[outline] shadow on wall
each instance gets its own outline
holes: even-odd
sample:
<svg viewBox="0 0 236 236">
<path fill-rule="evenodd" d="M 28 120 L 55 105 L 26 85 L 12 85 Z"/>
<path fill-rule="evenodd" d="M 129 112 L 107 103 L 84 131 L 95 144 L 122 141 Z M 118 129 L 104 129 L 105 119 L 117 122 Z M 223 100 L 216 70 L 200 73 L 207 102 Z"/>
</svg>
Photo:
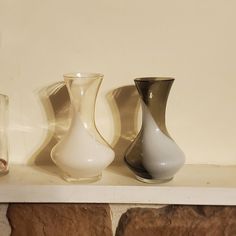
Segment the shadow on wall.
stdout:
<svg viewBox="0 0 236 236">
<path fill-rule="evenodd" d="M 58 82 L 51 85 L 41 89 L 38 94 L 45 110 L 48 122 L 48 131 L 47 136 L 42 144 L 38 149 L 32 156 L 28 164 L 34 164 L 38 166 L 48 165 L 53 163 L 50 156 L 51 149 L 54 147 L 66 132 L 68 130 L 71 118 L 70 117 L 70 100 L 69 96 L 68 91 L 64 82 Z"/>
<path fill-rule="evenodd" d="M 111 145 L 115 153 L 115 159 L 112 165 L 119 165 L 123 164 L 124 153 L 132 141 L 136 136 L 138 132 L 138 118 L 137 120 L 140 103 L 139 96 L 136 87 L 133 85 L 126 86 L 120 87 L 108 93 L 106 97 L 107 97 L 109 104 L 111 108 L 114 121 L 114 125 L 115 135 L 114 139 Z"/>
<path fill-rule="evenodd" d="M 53 164 L 50 155 L 52 149 L 61 139 L 68 129 L 71 121 L 70 110 L 70 100 L 67 88 L 64 82 L 59 82 L 43 88 L 39 92 L 39 96 L 45 110 L 48 122 L 48 132 L 44 141 L 37 151 L 33 154 L 28 163 L 29 165 L 44 166 Z M 123 164 L 123 158 L 125 152 L 132 140 L 136 137 L 138 130 L 137 119 L 140 103 L 138 93 L 135 86 L 131 85 L 129 86 L 124 86 L 116 89 L 108 93 L 106 97 L 111 108 L 114 121 L 114 126 L 115 134 L 114 139 L 111 145 L 115 153 L 115 159 L 112 165 L 118 165 Z"/>
</svg>

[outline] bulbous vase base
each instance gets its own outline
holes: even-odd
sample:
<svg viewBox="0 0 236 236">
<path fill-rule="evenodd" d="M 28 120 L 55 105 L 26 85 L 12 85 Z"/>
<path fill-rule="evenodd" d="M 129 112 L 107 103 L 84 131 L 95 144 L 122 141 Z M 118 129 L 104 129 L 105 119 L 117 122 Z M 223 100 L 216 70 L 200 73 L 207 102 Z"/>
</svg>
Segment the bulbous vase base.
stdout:
<svg viewBox="0 0 236 236">
<path fill-rule="evenodd" d="M 166 179 L 149 179 L 143 178 L 139 176 L 136 175 L 136 179 L 142 182 L 150 184 L 158 184 L 168 182 L 172 180 L 173 178 L 173 177 Z"/>
<path fill-rule="evenodd" d="M 73 183 L 90 183 L 98 181 L 102 178 L 102 174 L 96 175 L 98 176 L 86 177 L 76 178 L 64 173 L 63 173 L 62 177 L 65 181 Z"/>
<path fill-rule="evenodd" d="M 128 167 L 132 172 L 134 172 L 136 179 L 142 182 L 150 184 L 158 184 L 168 182 L 170 181 L 175 177 L 173 176 L 165 178 L 155 178 L 149 174 L 147 170 L 144 167 L 141 162 L 141 158 L 137 158 L 137 160 L 136 161 L 132 160 L 129 160 L 128 157 L 125 157 L 124 160 Z"/>
</svg>

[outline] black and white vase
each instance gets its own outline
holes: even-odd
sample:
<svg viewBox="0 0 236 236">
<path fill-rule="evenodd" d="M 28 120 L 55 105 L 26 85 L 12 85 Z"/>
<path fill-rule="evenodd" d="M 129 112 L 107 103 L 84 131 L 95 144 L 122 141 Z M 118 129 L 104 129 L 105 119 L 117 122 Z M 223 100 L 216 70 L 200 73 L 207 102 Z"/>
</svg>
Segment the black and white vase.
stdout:
<svg viewBox="0 0 236 236">
<path fill-rule="evenodd" d="M 142 126 L 140 131 L 136 138 L 126 151 L 125 156 L 125 161 L 128 166 L 135 174 L 138 180 L 148 183 L 153 183 L 164 182 L 172 179 L 175 174 L 184 164 L 185 160 L 185 156 L 184 154 L 169 134 L 166 127 L 165 118 L 166 105 L 170 89 L 174 81 L 174 78 L 150 77 L 142 78 L 135 79 L 135 84 L 141 98 L 142 114 Z"/>
</svg>

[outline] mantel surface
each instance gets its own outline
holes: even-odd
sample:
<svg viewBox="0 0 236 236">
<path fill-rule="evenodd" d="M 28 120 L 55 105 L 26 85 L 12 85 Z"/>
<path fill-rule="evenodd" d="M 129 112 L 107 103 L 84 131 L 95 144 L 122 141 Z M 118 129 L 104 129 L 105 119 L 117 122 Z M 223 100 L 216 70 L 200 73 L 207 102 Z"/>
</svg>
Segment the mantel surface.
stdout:
<svg viewBox="0 0 236 236">
<path fill-rule="evenodd" d="M 191 204 L 214 205 L 236 205 L 236 166 L 195 165 L 185 165 L 177 174 L 174 179 L 168 182 L 160 184 L 147 184 L 137 181 L 127 167 L 123 165 L 119 166 L 111 166 L 104 171 L 101 180 L 93 183 L 69 183 L 64 181 L 60 176 L 58 169 L 54 166 L 39 166 L 11 165 L 9 174 L 4 176 L 0 177 L 0 202 L 70 202 L 123 203 L 164 204 Z"/>
</svg>

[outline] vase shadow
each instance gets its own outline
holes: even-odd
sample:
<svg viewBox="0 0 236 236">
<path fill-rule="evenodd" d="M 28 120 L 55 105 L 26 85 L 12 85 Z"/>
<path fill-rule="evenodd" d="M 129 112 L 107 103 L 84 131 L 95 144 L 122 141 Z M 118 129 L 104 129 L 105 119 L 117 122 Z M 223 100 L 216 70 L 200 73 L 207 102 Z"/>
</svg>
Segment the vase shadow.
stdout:
<svg viewBox="0 0 236 236">
<path fill-rule="evenodd" d="M 48 171 L 46 166 L 54 165 L 51 159 L 50 154 L 53 147 L 60 141 L 63 136 L 68 130 L 71 118 L 70 117 L 70 100 L 68 92 L 65 83 L 61 81 L 50 85 L 39 90 L 38 95 L 45 111 L 47 117 L 48 125 L 48 129 L 46 137 L 41 145 L 37 150 L 31 157 L 28 163 L 29 165 L 33 165 L 35 168 L 39 168 L 43 170 Z"/>
<path fill-rule="evenodd" d="M 113 118 L 114 122 L 114 126 L 115 133 L 113 141 L 111 145 L 115 153 L 115 159 L 110 167 L 112 169 L 113 166 L 117 166 L 124 165 L 124 161 L 123 160 L 125 152 L 129 145 L 134 140 L 137 135 L 138 131 L 138 115 L 140 107 L 140 102 L 138 92 L 134 85 L 129 85 L 127 86 L 120 87 L 114 90 L 109 92 L 106 96 L 112 111 Z"/>
</svg>

